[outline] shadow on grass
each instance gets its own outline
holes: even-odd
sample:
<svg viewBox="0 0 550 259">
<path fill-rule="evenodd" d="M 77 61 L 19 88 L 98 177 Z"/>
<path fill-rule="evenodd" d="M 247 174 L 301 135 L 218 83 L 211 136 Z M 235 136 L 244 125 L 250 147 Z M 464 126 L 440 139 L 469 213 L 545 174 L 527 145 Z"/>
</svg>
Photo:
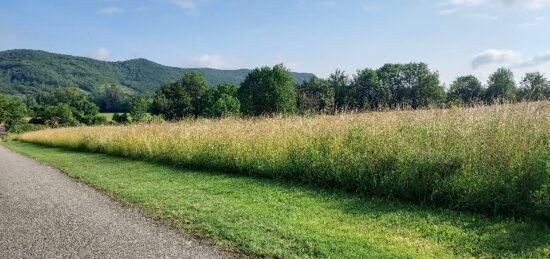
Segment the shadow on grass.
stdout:
<svg viewBox="0 0 550 259">
<path fill-rule="evenodd" d="M 319 200 L 322 207 L 332 211 L 337 211 L 345 215 L 353 215 L 358 221 L 373 222 L 378 222 L 390 228 L 394 227 L 412 229 L 416 229 L 415 236 L 435 241 L 442 241 L 458 254 L 467 254 L 496 257 L 507 255 L 526 256 L 540 249 L 550 249 L 550 231 L 547 223 L 530 219 L 516 219 L 499 216 L 494 217 L 468 212 L 459 212 L 447 209 L 425 207 L 400 201 L 374 197 L 368 197 L 335 189 L 327 188 L 266 178 L 193 169 L 192 172 L 213 180 L 226 179 L 230 182 L 236 181 L 250 183 L 270 189 L 283 189 L 289 192 Z M 65 151 L 90 154 L 91 152 L 56 147 L 52 148 L 37 144 L 18 142 L 19 145 L 37 148 L 47 148 L 51 150 Z M 107 163 L 116 163 L 128 160 L 145 161 L 100 153 L 92 153 L 105 159 Z M 145 162 L 165 167 L 175 169 L 169 172 L 176 174 L 182 168 L 150 160 Z M 231 191 L 246 195 L 248 191 L 236 185 Z"/>
</svg>

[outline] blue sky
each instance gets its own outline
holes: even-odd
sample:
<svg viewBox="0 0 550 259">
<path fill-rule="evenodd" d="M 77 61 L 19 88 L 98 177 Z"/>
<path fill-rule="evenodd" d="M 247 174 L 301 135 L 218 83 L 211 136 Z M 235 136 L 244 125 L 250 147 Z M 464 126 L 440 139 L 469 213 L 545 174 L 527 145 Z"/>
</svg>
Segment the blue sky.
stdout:
<svg viewBox="0 0 550 259">
<path fill-rule="evenodd" d="M 550 76 L 550 0 L 305 0 L 67 0 L 0 0 L 0 50 L 19 48 L 39 49 L 59 53 L 77 55 L 112 61 L 143 57 L 162 64 L 181 67 L 246 68 L 284 63 L 294 71 L 309 72 L 325 77 L 337 68 L 353 73 L 359 68 L 376 67 L 392 62 L 425 62 L 440 73 L 442 81 L 448 83 L 458 75 L 473 74 L 483 80 L 498 67 L 505 66 L 512 68 L 518 80 L 526 71 L 540 71 Z"/>
</svg>

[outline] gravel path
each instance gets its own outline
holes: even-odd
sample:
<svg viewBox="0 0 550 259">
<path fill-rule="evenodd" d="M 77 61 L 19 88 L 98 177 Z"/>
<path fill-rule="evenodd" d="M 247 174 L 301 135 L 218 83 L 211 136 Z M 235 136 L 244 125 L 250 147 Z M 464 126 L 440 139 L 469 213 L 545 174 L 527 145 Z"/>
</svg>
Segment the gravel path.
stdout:
<svg viewBox="0 0 550 259">
<path fill-rule="evenodd" d="M 210 258 L 233 257 L 220 249 L 189 236 L 185 236 L 142 215 L 138 210 L 126 207 L 112 200 L 104 194 L 84 184 L 70 178 L 57 170 L 15 153 L 0 145 L 0 258 L 178 258 Z"/>
</svg>

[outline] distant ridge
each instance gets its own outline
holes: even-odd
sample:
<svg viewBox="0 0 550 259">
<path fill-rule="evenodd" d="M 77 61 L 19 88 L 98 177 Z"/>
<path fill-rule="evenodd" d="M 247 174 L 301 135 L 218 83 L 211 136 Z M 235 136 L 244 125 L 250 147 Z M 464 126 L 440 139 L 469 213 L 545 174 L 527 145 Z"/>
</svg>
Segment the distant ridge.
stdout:
<svg viewBox="0 0 550 259">
<path fill-rule="evenodd" d="M 89 58 L 47 52 L 45 51 L 20 49 L 22 50 L 9 50 L 0 52 L 0 92 L 11 94 L 30 94 L 54 87 L 74 86 L 91 93 L 99 91 L 109 84 L 115 84 L 124 86 L 132 93 L 152 94 L 163 83 L 175 81 L 181 78 L 185 70 L 199 71 L 204 75 L 210 85 L 222 83 L 231 83 L 238 86 L 250 71 L 249 69 L 227 70 L 204 68 L 182 68 L 165 66 L 142 58 L 115 62 L 101 61 Z M 314 75 L 310 73 L 292 73 L 296 82 L 301 82 Z"/>
</svg>

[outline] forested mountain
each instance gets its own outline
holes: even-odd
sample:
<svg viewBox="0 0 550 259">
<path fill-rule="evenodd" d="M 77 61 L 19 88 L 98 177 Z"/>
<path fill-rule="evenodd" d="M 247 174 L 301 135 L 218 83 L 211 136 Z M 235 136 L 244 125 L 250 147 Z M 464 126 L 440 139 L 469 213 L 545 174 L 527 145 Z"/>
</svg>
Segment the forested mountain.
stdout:
<svg viewBox="0 0 550 259">
<path fill-rule="evenodd" d="M 9 50 L 0 52 L 0 92 L 11 94 L 28 94 L 35 93 L 48 88 L 74 86 L 89 92 L 98 92 L 107 85 L 114 84 L 124 86 L 130 93 L 137 93 L 152 94 L 161 84 L 178 80 L 182 77 L 184 70 L 192 70 L 202 72 L 210 86 L 222 83 L 231 83 L 238 86 L 250 71 L 246 69 L 232 70 L 224 70 L 204 68 L 181 68 L 164 66 L 145 59 L 136 59 L 125 61 L 112 62 L 100 61 L 88 58 L 58 54 L 35 50 Z M 310 78 L 313 74 L 303 73 L 293 73 L 294 80 L 299 83 Z"/>
</svg>

